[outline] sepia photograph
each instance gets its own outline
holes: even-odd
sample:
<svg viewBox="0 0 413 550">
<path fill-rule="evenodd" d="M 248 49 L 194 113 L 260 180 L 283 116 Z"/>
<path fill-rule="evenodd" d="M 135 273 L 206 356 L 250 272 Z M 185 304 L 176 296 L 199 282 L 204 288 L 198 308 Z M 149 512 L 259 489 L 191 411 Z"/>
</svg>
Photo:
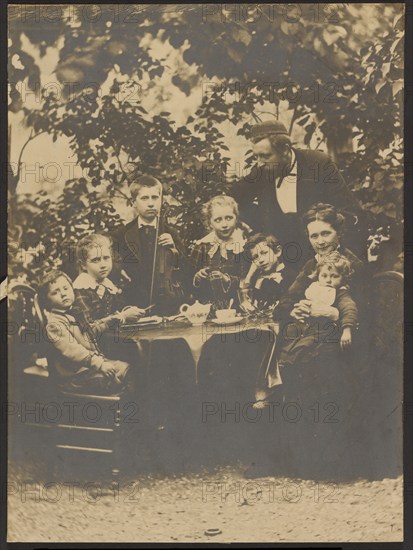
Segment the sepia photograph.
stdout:
<svg viewBox="0 0 413 550">
<path fill-rule="evenodd" d="M 7 303 L 7 399 L 1 414 L 7 417 L 7 543 L 28 543 L 395 543 L 403 541 L 404 179 L 404 98 L 405 3 L 73 4 L 8 4 L 8 41 L 7 278 L 1 284 L 1 300 Z"/>
</svg>

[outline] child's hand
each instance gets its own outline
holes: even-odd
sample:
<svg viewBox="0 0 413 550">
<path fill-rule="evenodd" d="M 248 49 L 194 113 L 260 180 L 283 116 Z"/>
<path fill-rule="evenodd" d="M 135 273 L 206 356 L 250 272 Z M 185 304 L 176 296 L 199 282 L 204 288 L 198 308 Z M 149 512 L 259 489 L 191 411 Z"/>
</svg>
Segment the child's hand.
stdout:
<svg viewBox="0 0 413 550">
<path fill-rule="evenodd" d="M 340 345 L 342 350 L 349 348 L 351 346 L 352 340 L 351 328 L 346 326 L 343 330 L 342 335 L 340 341 Z"/>
<path fill-rule="evenodd" d="M 202 279 L 207 279 L 209 278 L 210 270 L 209 268 L 203 268 L 196 273 L 194 277 L 194 284 L 199 285 L 199 284 Z"/>
<path fill-rule="evenodd" d="M 116 374 L 116 370 L 115 368 L 110 361 L 104 361 L 101 366 L 100 370 L 106 377 L 111 378 L 117 378 Z"/>
<path fill-rule="evenodd" d="M 120 312 L 119 317 L 123 322 L 134 322 L 145 315 L 145 310 L 137 307 L 135 306 L 128 306 L 121 311 L 123 312 Z"/>
<path fill-rule="evenodd" d="M 168 233 L 164 233 L 158 237 L 158 244 L 165 247 L 176 248 L 172 235 Z"/>
<path fill-rule="evenodd" d="M 252 313 L 254 313 L 257 309 L 250 300 L 244 300 L 244 301 L 240 303 L 240 306 L 243 311 L 249 314 Z"/>
<path fill-rule="evenodd" d="M 248 275 L 247 273 L 246 280 L 251 281 L 258 269 L 258 267 L 256 263 L 254 262 L 252 262 L 249 268 Z"/>
<path fill-rule="evenodd" d="M 215 270 L 210 272 L 210 278 L 217 278 L 222 279 L 225 283 L 229 284 L 231 282 L 231 278 L 226 274 L 218 270 Z"/>
</svg>

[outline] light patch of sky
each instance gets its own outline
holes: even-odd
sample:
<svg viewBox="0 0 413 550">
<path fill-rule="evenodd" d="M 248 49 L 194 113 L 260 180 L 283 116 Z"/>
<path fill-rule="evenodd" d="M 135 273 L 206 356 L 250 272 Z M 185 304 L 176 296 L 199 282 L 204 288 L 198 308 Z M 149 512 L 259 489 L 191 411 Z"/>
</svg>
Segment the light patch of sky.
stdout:
<svg viewBox="0 0 413 550">
<path fill-rule="evenodd" d="M 42 134 L 27 145 L 21 159 L 23 163 L 20 181 L 17 189 L 18 193 L 35 193 L 43 189 L 51 194 L 58 193 L 71 174 L 76 160 L 69 146 L 69 139 L 62 137 L 54 143 L 50 134 Z M 64 39 L 59 40 L 55 47 L 49 47 L 42 58 L 38 50 L 23 33 L 22 38 L 22 49 L 32 55 L 40 70 L 41 81 L 34 91 L 30 90 L 26 79 L 22 84 L 22 97 L 25 107 L 29 109 L 41 109 L 41 88 L 46 87 L 50 90 L 61 90 L 61 85 L 57 80 L 54 71 L 59 58 L 59 50 L 63 47 Z M 15 113 L 9 112 L 9 123 L 11 131 L 10 161 L 15 171 L 16 169 L 20 153 L 30 134 L 30 129 L 23 125 L 23 111 Z"/>
<path fill-rule="evenodd" d="M 142 45 L 148 46 L 153 57 L 163 62 L 165 69 L 162 75 L 151 80 L 146 74 L 139 82 L 141 104 L 152 115 L 165 111 L 170 112 L 177 125 L 182 125 L 202 102 L 203 98 L 205 80 L 194 85 L 188 96 L 172 83 L 173 76 L 182 73 L 195 76 L 198 68 L 194 65 L 188 66 L 181 56 L 188 45 L 184 44 L 180 50 L 175 49 L 166 41 L 152 37 L 149 33 L 142 39 Z M 54 143 L 50 134 L 43 134 L 29 143 L 25 149 L 22 159 L 24 164 L 18 189 L 18 193 L 35 193 L 43 189 L 50 194 L 58 194 L 68 179 L 82 176 L 82 169 L 77 164 L 77 159 L 70 148 L 68 139 L 62 136 Z M 26 80 L 23 84 L 24 96 L 24 105 L 29 109 L 41 108 L 40 89 L 45 86 L 59 94 L 62 87 L 55 75 L 54 71 L 59 58 L 59 50 L 63 47 L 64 41 L 60 40 L 55 47 L 49 47 L 42 58 L 38 50 L 24 34 L 22 40 L 23 49 L 31 54 L 40 70 L 41 80 L 38 88 L 33 93 L 29 88 Z M 30 129 L 23 126 L 23 112 L 10 113 L 11 137 L 10 160 L 13 167 L 17 167 L 19 155 L 30 134 Z M 230 157 L 235 170 L 239 170 L 243 163 L 244 153 L 249 148 L 244 139 L 236 135 L 237 129 L 230 122 L 224 122 L 219 129 L 227 137 L 230 151 L 225 154 Z M 107 94 L 115 77 L 122 81 L 129 79 L 131 75 L 121 75 L 116 65 L 100 88 L 101 95 Z"/>
</svg>

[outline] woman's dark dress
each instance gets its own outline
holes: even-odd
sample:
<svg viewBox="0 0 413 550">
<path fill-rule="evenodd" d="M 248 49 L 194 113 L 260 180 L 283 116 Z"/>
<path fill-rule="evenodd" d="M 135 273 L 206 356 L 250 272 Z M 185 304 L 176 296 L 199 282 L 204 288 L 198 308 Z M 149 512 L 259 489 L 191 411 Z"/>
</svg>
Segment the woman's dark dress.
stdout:
<svg viewBox="0 0 413 550">
<path fill-rule="evenodd" d="M 282 435 L 290 464 L 295 474 L 323 479 L 349 475 L 355 466 L 353 452 L 350 442 L 354 440 L 357 419 L 354 414 L 355 398 L 359 384 L 354 352 L 357 345 L 357 331 L 352 331 L 353 344 L 349 351 L 342 351 L 339 342 L 342 331 L 338 331 L 332 342 L 326 341 L 325 330 L 314 330 L 313 337 L 318 340 L 311 347 L 311 353 L 306 356 L 301 350 L 295 350 L 289 359 L 287 353 L 282 352 L 283 347 L 288 350 L 288 339 L 282 342 L 279 349 L 284 364 L 281 368 L 283 399 L 285 404 L 291 403 L 300 413 L 300 419 L 296 422 L 285 421 L 282 426 Z M 275 312 L 281 323 L 281 339 L 288 334 L 288 328 L 298 323 L 290 315 L 295 303 L 303 299 L 305 290 L 315 279 L 317 263 L 315 258 L 307 262 Z M 351 261 L 354 273 L 350 286 L 352 295 L 359 296 L 363 273 L 363 263 L 347 248 L 340 252 Z M 333 327 L 334 323 L 324 319 L 328 323 Z M 322 324 L 323 318 L 318 318 L 319 323 Z"/>
</svg>

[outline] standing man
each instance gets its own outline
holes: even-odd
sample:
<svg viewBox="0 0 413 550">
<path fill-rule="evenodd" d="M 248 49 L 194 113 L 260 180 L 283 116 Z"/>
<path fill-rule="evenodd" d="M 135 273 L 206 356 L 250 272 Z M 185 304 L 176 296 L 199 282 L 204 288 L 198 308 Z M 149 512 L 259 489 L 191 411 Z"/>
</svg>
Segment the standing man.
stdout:
<svg viewBox="0 0 413 550">
<path fill-rule="evenodd" d="M 252 127 L 250 138 L 257 163 L 248 175 L 234 185 L 231 193 L 240 205 L 240 216 L 253 230 L 276 235 L 284 245 L 284 261 L 299 264 L 306 260 L 309 252 L 308 239 L 301 224 L 301 217 L 314 203 L 321 202 L 333 205 L 339 209 L 347 219 L 349 230 L 347 245 L 357 254 L 365 256 L 366 240 L 364 214 L 358 202 L 347 186 L 337 167 L 325 153 L 319 151 L 298 149 L 293 148 L 286 128 L 280 121 L 266 121 Z"/>
</svg>

